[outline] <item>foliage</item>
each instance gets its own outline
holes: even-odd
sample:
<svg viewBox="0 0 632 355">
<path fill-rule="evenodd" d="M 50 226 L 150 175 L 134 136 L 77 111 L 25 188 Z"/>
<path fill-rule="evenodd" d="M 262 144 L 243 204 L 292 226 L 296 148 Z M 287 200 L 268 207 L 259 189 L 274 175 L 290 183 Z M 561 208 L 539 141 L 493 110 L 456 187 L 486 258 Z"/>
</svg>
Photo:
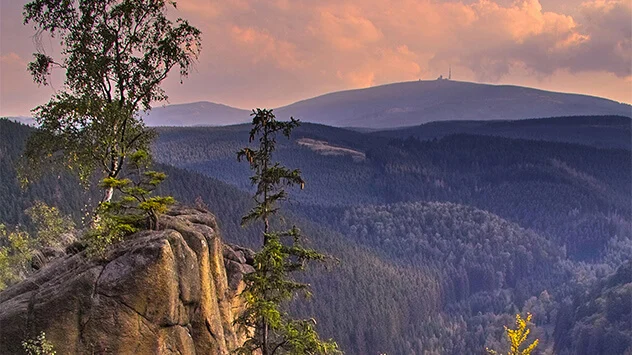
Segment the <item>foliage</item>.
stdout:
<svg viewBox="0 0 632 355">
<path fill-rule="evenodd" d="M 72 216 L 73 221 L 79 222 L 84 205 L 93 205 L 89 199 L 98 200 L 99 194 L 94 186 L 87 188 L 82 188 L 79 179 L 66 170 L 55 174 L 46 174 L 39 179 L 21 188 L 16 167 L 20 162 L 26 141 L 36 130 L 31 127 L 19 124 L 5 119 L 0 119 L 0 178 L 1 183 L 0 192 L 0 222 L 10 225 L 22 225 L 28 230 L 33 230 L 30 218 L 23 212 L 32 206 L 34 202 L 39 200 L 57 207 L 62 214 Z"/>
<path fill-rule="evenodd" d="M 41 201 L 35 201 L 32 207 L 28 208 L 25 212 L 28 217 L 30 217 L 36 231 L 34 238 L 38 243 L 40 247 L 59 247 L 62 243 L 60 236 L 73 230 L 75 227 L 74 223 L 69 216 L 62 216 L 60 212 L 56 207 L 48 205 Z"/>
<path fill-rule="evenodd" d="M 4 224 L 0 224 L 0 290 L 23 279 L 32 272 L 31 261 L 35 251 L 47 247 L 63 247 L 64 241 L 62 235 L 74 230 L 74 224 L 68 216 L 62 216 L 56 207 L 49 206 L 41 201 L 35 201 L 32 207 L 28 208 L 25 212 L 31 220 L 35 230 L 32 235 L 19 226 L 9 230 Z"/>
<path fill-rule="evenodd" d="M 82 241 L 85 243 L 87 255 L 91 258 L 100 258 L 104 257 L 109 247 L 123 240 L 125 236 L 132 234 L 138 230 L 132 225 L 122 223 L 114 218 L 110 215 L 104 212 L 102 208 L 98 208 L 96 212 L 99 217 L 91 226 L 82 237 Z"/>
<path fill-rule="evenodd" d="M 286 199 L 287 193 L 281 186 L 300 185 L 301 189 L 305 186 L 298 169 L 290 170 L 277 163 L 272 164 L 270 160 L 276 145 L 276 135 L 279 131 L 288 138 L 292 129 L 298 126 L 299 122 L 293 118 L 288 122 L 277 122 L 272 111 L 258 109 L 252 113 L 253 119 L 248 141 L 252 143 L 260 133 L 259 144 L 259 149 L 255 150 L 247 147 L 239 151 L 237 157 L 239 161 L 246 158 L 255 174 L 250 179 L 251 184 L 256 186 L 256 192 L 254 198 L 257 206 L 241 219 L 243 224 L 255 220 L 262 220 L 264 224 L 264 232 L 268 233 L 269 223 L 268 218 L 279 210 L 275 207 L 277 202 Z"/>
<path fill-rule="evenodd" d="M 288 138 L 291 130 L 299 125 L 298 121 L 292 118 L 289 122 L 276 121 L 273 111 L 258 109 L 252 113 L 253 119 L 249 142 L 253 142 L 259 135 L 259 149 L 245 148 L 238 152 L 238 160 L 245 158 L 254 172 L 250 182 L 257 187 L 254 198 L 257 205 L 241 220 L 243 224 L 258 220 L 263 222 L 263 247 L 255 256 L 254 271 L 245 277 L 245 289 L 243 293 L 246 303 L 245 313 L 236 320 L 249 334 L 247 341 L 236 351 L 241 354 L 249 354 L 260 350 L 262 355 L 284 354 L 332 354 L 339 353 L 337 344 L 331 340 L 322 342 L 310 320 L 294 320 L 281 307 L 293 298 L 299 292 L 307 292 L 308 284 L 295 281 L 289 276 L 292 272 L 304 270 L 307 262 L 313 260 L 324 260 L 325 256 L 302 245 L 300 232 L 296 227 L 284 232 L 270 232 L 270 217 L 278 212 L 277 203 L 288 196 L 282 186 L 305 185 L 299 170 L 290 170 L 277 163 L 271 163 L 271 156 L 276 144 L 276 134 L 280 132 Z"/>
<path fill-rule="evenodd" d="M 47 85 L 52 68 L 61 67 L 66 73 L 64 88 L 46 104 L 36 108 L 33 113 L 41 128 L 28 140 L 23 171 L 47 167 L 52 162 L 75 169 L 84 180 L 93 172 L 99 172 L 109 178 L 116 178 L 122 170 L 125 159 L 129 154 L 147 147 L 153 136 L 152 132 L 146 129 L 137 113 L 139 109 L 149 110 L 151 102 L 165 100 L 167 96 L 160 86 L 173 67 L 179 67 L 181 76 L 186 76 L 200 49 L 200 31 L 179 17 L 175 23 L 168 19 L 167 10 L 176 2 L 161 0 L 89 0 L 81 1 L 33 0 L 24 6 L 24 24 L 33 24 L 39 35 L 46 32 L 59 38 L 62 46 L 62 59 L 57 60 L 39 51 L 28 67 L 36 83 Z M 111 201 L 113 189 L 108 186 L 101 201 Z"/>
<path fill-rule="evenodd" d="M 97 219 L 91 229 L 84 237 L 90 256 L 103 256 L 108 247 L 122 240 L 125 236 L 133 233 L 141 229 L 149 229 L 154 230 L 158 228 L 160 214 L 164 213 L 169 206 L 176 202 L 172 196 L 154 196 L 153 192 L 167 177 L 165 173 L 149 169 L 151 162 L 151 157 L 146 150 L 138 150 L 129 157 L 129 165 L 124 178 L 109 177 L 103 180 L 102 185 L 107 188 L 111 188 L 120 194 L 113 201 L 101 203 L 97 211 Z"/>
<path fill-rule="evenodd" d="M 575 294 L 572 301 L 560 307 L 560 314 L 557 319 L 555 330 L 555 352 L 560 355 L 629 354 L 632 350 L 632 260 L 628 256 L 628 260 L 622 263 L 615 272 L 596 280 L 595 284 L 586 291 Z"/>
<path fill-rule="evenodd" d="M 53 346 L 50 342 L 46 340 L 45 332 L 41 332 L 35 339 L 30 339 L 22 342 L 22 345 L 28 355 L 55 355 L 56 353 Z"/>
<path fill-rule="evenodd" d="M 165 212 L 168 206 L 176 202 L 171 196 L 153 196 L 154 189 L 167 178 L 165 173 L 148 169 L 152 159 L 146 150 L 138 150 L 131 155 L 129 161 L 129 172 L 126 177 L 120 179 L 112 177 L 103 180 L 102 185 L 107 188 L 112 188 L 120 193 L 121 197 L 113 202 L 107 202 L 102 205 L 103 213 L 111 215 L 113 219 L 124 225 L 132 227 L 142 225 L 150 229 L 157 229 L 159 221 L 159 215 Z"/>
<path fill-rule="evenodd" d="M 26 231 L 18 230 L 8 231 L 4 225 L 0 223 L 0 290 L 1 290 L 14 283 L 18 282 L 26 276 L 30 270 L 30 263 L 32 256 L 34 242 Z"/>
<path fill-rule="evenodd" d="M 510 350 L 506 355 L 530 355 L 538 345 L 539 340 L 537 339 L 527 346 L 525 342 L 531 330 L 527 328 L 527 323 L 531 321 L 532 315 L 528 313 L 526 319 L 523 319 L 520 314 L 517 314 L 515 324 L 517 329 L 511 329 L 505 326 L 505 331 L 510 344 Z M 498 354 L 498 351 L 487 349 L 489 354 Z"/>
</svg>

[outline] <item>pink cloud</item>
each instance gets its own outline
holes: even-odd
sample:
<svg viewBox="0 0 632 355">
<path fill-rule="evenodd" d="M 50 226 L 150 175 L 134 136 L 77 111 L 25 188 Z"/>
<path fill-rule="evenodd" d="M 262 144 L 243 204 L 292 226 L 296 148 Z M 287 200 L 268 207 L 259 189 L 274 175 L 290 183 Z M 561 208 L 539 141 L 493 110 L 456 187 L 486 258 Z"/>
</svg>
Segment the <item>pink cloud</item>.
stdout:
<svg viewBox="0 0 632 355">
<path fill-rule="evenodd" d="M 357 8 L 352 6 L 332 6 L 316 9 L 318 14 L 309 28 L 310 34 L 317 38 L 321 38 L 332 45 L 335 49 L 343 51 L 351 51 L 360 49 L 368 45 L 374 44 L 383 38 L 383 34 L 370 20 L 363 16 Z"/>
<path fill-rule="evenodd" d="M 403 0 L 239 0 L 231 1 L 209 0 L 178 1 L 176 16 L 186 18 L 203 31 L 203 48 L 197 68 L 182 86 L 176 78 L 170 78 L 166 86 L 171 103 L 205 99 L 245 107 L 258 103 L 280 105 L 330 91 L 375 85 L 402 80 L 434 79 L 451 65 L 457 79 L 547 85 L 551 87 L 575 87 L 574 82 L 587 93 L 596 93 L 595 88 L 587 84 L 586 75 L 614 80 L 611 89 L 600 89 L 599 93 L 624 101 L 632 101 L 627 92 L 620 89 L 632 77 L 631 4 L 628 0 L 590 0 L 581 4 L 579 0 L 571 10 L 553 0 L 543 4 L 538 0 L 518 0 L 512 3 L 498 0 L 472 0 L 468 2 Z M 14 53 L 28 59 L 34 48 L 27 29 L 14 19 L 20 17 L 20 5 L 8 0 L 0 0 L 2 7 L 2 58 Z M 33 87 L 27 74 L 21 70 L 26 85 Z M 8 84 L 4 84 L 0 96 L 7 97 Z M 551 86 L 550 80 L 557 80 L 561 83 Z M 34 95 L 25 91 L 25 98 Z M 561 70 L 567 75 L 557 75 Z"/>
<path fill-rule="evenodd" d="M 253 28 L 244 28 L 237 26 L 232 26 L 231 33 L 236 43 L 237 43 L 251 60 L 253 64 L 268 60 L 277 67 L 289 70 L 294 70 L 302 67 L 303 63 L 298 57 L 296 50 L 296 46 L 286 41 L 278 39 L 265 31 L 260 31 Z"/>
</svg>

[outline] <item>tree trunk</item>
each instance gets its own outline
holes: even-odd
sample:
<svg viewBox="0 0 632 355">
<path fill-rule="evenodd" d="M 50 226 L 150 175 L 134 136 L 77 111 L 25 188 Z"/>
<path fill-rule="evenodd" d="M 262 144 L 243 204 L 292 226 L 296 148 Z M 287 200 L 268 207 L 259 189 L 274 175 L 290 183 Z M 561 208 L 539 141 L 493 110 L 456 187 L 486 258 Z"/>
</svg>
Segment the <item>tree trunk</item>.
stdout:
<svg viewBox="0 0 632 355">
<path fill-rule="evenodd" d="M 114 156 L 111 157 L 110 165 L 110 169 L 107 173 L 107 177 L 110 178 L 115 178 L 118 174 L 119 169 L 120 165 L 118 159 Z M 113 187 L 109 187 L 105 189 L 103 199 L 102 197 L 101 203 L 110 202 L 113 196 L 114 189 Z"/>
<path fill-rule="evenodd" d="M 269 327 L 267 322 L 264 318 L 263 322 L 262 343 L 262 355 L 269 355 L 268 341 L 269 331 Z"/>
<path fill-rule="evenodd" d="M 114 189 L 112 188 L 114 187 L 109 187 L 105 189 L 104 194 L 104 195 L 101 202 L 103 203 L 108 202 L 110 202 L 113 196 Z"/>
</svg>

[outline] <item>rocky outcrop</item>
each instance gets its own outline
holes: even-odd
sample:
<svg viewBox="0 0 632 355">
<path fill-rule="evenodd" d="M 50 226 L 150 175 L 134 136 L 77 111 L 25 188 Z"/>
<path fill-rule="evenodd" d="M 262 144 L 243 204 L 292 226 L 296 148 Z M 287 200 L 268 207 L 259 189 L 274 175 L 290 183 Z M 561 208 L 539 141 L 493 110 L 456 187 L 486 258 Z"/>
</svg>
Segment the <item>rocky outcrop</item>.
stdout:
<svg viewBox="0 0 632 355">
<path fill-rule="evenodd" d="M 88 260 L 83 252 L 59 258 L 44 266 L 30 278 L 0 293 L 0 354 L 22 354 L 22 340 L 36 337 L 42 330 L 59 354 L 228 354 L 243 342 L 243 336 L 232 323 L 243 305 L 238 294 L 243 287 L 242 274 L 252 270 L 246 259 L 253 257 L 247 250 L 226 245 L 221 242 L 214 216 L 204 211 L 193 209 L 179 208 L 171 211 L 161 221 L 162 230 L 138 233 L 116 247 L 100 262 Z"/>
</svg>

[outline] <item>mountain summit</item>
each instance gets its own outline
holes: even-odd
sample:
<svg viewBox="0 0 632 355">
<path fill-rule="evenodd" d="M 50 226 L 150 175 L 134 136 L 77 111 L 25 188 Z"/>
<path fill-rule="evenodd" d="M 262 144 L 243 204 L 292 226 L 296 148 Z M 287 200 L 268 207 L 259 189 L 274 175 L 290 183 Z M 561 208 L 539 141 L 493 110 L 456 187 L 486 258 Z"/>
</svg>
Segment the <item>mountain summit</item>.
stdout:
<svg viewBox="0 0 632 355">
<path fill-rule="evenodd" d="M 615 115 L 632 116 L 632 106 L 605 99 L 584 95 L 552 92 L 518 86 L 481 84 L 448 80 L 442 80 L 405 82 L 362 89 L 337 92 L 302 101 L 277 109 L 277 114 L 281 117 L 292 116 L 305 121 L 342 127 L 385 128 L 412 126 L 433 121 L 460 120 L 509 120 L 544 117 L 584 115 Z"/>
<path fill-rule="evenodd" d="M 336 92 L 300 101 L 274 110 L 282 120 L 292 116 L 303 121 L 341 127 L 350 127 L 380 129 L 413 126 L 434 121 L 459 120 L 509 120 L 561 116 L 615 115 L 632 117 L 632 106 L 610 100 L 586 95 L 553 92 L 518 86 L 481 84 L 441 79 L 430 81 L 403 82 L 367 88 Z M 144 120 L 150 126 L 215 126 L 249 122 L 249 111 L 209 102 L 197 102 L 154 108 Z"/>
</svg>

